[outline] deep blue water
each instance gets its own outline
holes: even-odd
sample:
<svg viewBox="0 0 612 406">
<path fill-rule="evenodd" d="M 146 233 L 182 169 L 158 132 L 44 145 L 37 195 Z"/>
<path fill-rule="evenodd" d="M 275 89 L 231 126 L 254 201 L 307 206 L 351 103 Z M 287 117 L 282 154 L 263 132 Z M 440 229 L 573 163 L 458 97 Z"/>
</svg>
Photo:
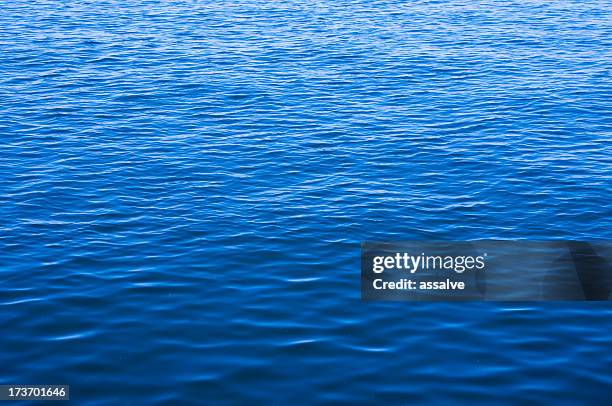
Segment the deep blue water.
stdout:
<svg viewBox="0 0 612 406">
<path fill-rule="evenodd" d="M 44 1 L 0 0 L 0 383 L 69 384 L 75 404 L 241 403 L 246 404 L 466 402 L 604 403 L 612 393 L 612 308 L 605 304 L 547 303 L 361 303 L 359 285 L 359 243 L 364 240 L 453 239 L 612 239 L 612 2 L 558 1 L 183 1 Z"/>
</svg>

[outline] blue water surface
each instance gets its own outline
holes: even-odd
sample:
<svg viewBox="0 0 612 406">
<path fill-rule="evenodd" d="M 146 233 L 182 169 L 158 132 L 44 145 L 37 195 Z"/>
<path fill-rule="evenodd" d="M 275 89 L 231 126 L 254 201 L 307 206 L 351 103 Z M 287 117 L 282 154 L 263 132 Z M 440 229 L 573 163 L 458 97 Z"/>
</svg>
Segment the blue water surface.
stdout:
<svg viewBox="0 0 612 406">
<path fill-rule="evenodd" d="M 158 404 L 453 403 L 606 404 L 612 393 L 612 309 L 608 304 L 544 303 L 368 303 L 360 302 L 359 245 L 362 240 L 575 239 L 612 240 L 612 1 L 520 0 L 512 1 L 218 0 L 0 1 L 0 384 L 71 384 L 71 401 L 77 404 Z"/>
</svg>

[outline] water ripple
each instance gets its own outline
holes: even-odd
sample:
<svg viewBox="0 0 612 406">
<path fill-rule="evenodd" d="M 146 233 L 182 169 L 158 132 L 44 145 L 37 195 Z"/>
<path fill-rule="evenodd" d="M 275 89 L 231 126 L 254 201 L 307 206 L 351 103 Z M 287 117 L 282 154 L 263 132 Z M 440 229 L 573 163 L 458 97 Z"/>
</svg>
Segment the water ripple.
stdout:
<svg viewBox="0 0 612 406">
<path fill-rule="evenodd" d="M 0 380 L 4 383 L 69 383 L 74 401 L 92 404 L 199 404 L 204 399 L 221 403 L 474 403 L 508 403 L 507 393 L 524 403 L 606 403 L 612 382 L 610 310 L 605 304 L 434 304 L 360 303 L 359 298 L 359 242 L 365 240 L 455 239 L 611 239 L 612 160 L 611 17 L 611 2 L 549 1 L 475 2 L 420 0 L 409 3 L 383 0 L 250 1 L 29 1 L 2 2 L 0 18 L 0 131 L 0 208 L 0 327 Z"/>
</svg>

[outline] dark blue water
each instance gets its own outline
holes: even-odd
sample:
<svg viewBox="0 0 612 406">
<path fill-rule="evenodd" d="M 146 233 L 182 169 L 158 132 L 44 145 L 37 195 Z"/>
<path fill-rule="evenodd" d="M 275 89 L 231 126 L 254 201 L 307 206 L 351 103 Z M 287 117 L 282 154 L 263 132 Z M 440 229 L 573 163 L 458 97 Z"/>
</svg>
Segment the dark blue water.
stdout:
<svg viewBox="0 0 612 406">
<path fill-rule="evenodd" d="M 451 239 L 612 239 L 612 3 L 608 1 L 251 1 L 10 1 L 0 1 L 0 383 L 70 384 L 73 402 L 87 404 L 309 403 L 324 402 L 399 404 L 418 402 L 466 402 L 605 403 L 612 392 L 612 308 L 605 304 L 361 303 L 359 293 L 359 243 L 363 240 Z"/>
</svg>

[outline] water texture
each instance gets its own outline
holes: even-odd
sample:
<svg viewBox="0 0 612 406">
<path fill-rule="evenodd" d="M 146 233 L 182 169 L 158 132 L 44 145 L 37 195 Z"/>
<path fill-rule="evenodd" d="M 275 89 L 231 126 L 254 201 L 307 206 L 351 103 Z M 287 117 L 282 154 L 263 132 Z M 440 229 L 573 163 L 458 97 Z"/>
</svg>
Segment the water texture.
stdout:
<svg viewBox="0 0 612 406">
<path fill-rule="evenodd" d="M 251 1 L 46 1 L 0 0 L 0 383 L 70 384 L 73 403 L 91 405 L 237 403 L 247 404 L 467 402 L 591 403 L 604 404 L 612 392 L 612 309 L 608 304 L 362 303 L 359 296 L 359 243 L 364 240 L 573 239 L 612 240 L 612 47 L 612 1 Z"/>
</svg>

